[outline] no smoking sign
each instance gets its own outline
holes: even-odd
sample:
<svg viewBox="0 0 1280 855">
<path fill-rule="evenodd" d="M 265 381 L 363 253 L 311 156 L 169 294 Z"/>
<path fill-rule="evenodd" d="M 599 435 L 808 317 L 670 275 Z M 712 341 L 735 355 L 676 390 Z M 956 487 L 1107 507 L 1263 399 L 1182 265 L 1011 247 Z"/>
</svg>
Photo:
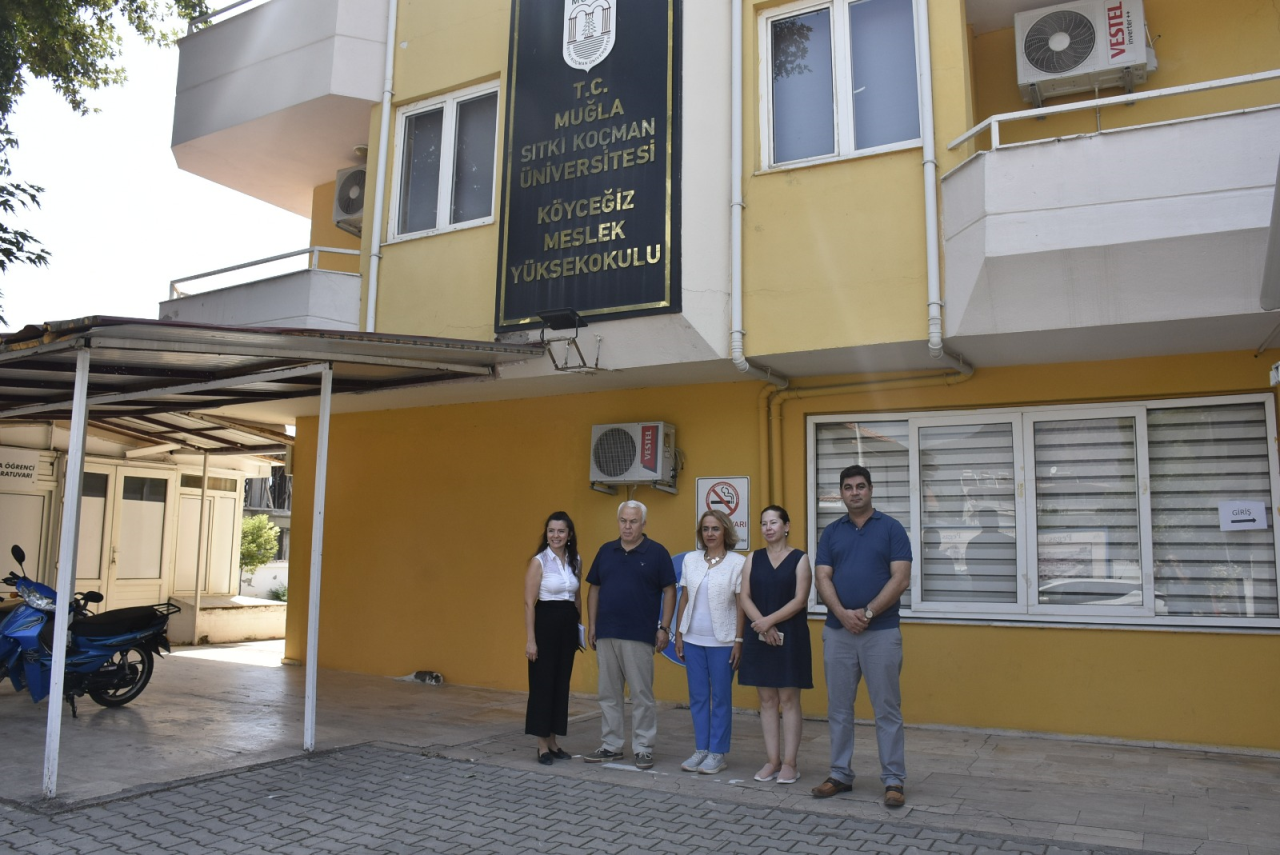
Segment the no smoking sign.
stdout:
<svg viewBox="0 0 1280 855">
<path fill-rule="evenodd" d="M 735 549 L 739 551 L 747 551 L 750 547 L 751 521 L 749 517 L 749 477 L 726 477 L 722 478 L 696 478 L 696 491 L 697 501 L 696 512 L 699 518 L 708 510 L 717 510 L 727 515 L 733 523 L 738 539 Z"/>
</svg>

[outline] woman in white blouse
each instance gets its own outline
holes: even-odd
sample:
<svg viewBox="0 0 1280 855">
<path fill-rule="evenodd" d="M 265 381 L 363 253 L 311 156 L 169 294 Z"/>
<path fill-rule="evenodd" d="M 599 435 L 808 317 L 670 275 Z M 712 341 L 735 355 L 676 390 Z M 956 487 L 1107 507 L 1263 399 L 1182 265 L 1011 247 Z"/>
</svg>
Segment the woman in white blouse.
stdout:
<svg viewBox="0 0 1280 855">
<path fill-rule="evenodd" d="M 525 733 L 537 737 L 537 762 L 550 766 L 554 759 L 569 759 L 571 755 L 558 745 L 557 736 L 566 736 L 570 682 L 579 635 L 580 605 L 579 577 L 581 564 L 573 522 L 565 512 L 557 511 L 549 516 L 544 526 L 544 535 L 537 551 L 527 567 L 524 597 L 529 687 Z"/>
<path fill-rule="evenodd" d="M 685 662 L 695 737 L 695 752 L 681 767 L 684 771 L 715 775 L 726 767 L 725 756 L 730 748 L 732 717 L 731 682 L 741 654 L 744 616 L 738 602 L 744 556 L 730 551 L 738 542 L 733 524 L 722 511 L 706 511 L 699 520 L 697 543 L 701 551 L 686 553 L 678 586 L 685 589 L 680 601 L 675 642 L 677 656 Z"/>
</svg>

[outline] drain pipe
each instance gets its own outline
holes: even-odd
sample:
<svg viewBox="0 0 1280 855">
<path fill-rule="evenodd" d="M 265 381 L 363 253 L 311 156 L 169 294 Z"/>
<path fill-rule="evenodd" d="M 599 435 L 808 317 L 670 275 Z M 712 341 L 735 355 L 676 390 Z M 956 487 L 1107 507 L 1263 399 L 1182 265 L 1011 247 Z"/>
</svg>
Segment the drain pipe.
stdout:
<svg viewBox="0 0 1280 855">
<path fill-rule="evenodd" d="M 940 245 L 938 211 L 938 189 L 932 78 L 932 68 L 928 0 L 914 0 L 917 28 L 918 81 L 920 92 L 925 204 L 926 252 L 928 297 L 928 348 L 932 358 L 943 362 L 966 376 L 973 373 L 973 368 L 961 358 L 949 353 L 944 349 L 940 271 Z"/>
<path fill-rule="evenodd" d="M 731 333 L 730 353 L 733 364 L 740 372 L 785 389 L 789 382 L 787 378 L 751 365 L 744 355 L 742 272 L 743 150 L 743 30 L 742 26 L 743 10 L 742 0 L 733 0 L 731 14 L 731 239 Z M 767 442 L 767 437 L 761 436 L 761 443 Z"/>
<path fill-rule="evenodd" d="M 384 73 L 377 155 L 377 169 L 373 202 L 373 213 L 371 225 L 371 246 L 364 332 L 373 332 L 375 328 L 380 261 L 381 259 L 384 202 L 386 190 L 386 160 L 389 148 L 397 17 L 398 13 L 398 0 L 388 0 L 388 11 Z"/>
</svg>

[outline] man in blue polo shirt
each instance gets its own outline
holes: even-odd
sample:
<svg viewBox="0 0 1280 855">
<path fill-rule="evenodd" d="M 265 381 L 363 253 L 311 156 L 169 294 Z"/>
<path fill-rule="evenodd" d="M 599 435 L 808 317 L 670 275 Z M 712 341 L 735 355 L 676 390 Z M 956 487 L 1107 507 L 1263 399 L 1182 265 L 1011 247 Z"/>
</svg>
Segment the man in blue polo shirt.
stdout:
<svg viewBox="0 0 1280 855">
<path fill-rule="evenodd" d="M 599 701 L 602 715 L 602 747 L 583 758 L 590 764 L 622 759 L 624 686 L 630 687 L 633 708 L 632 723 L 632 744 L 636 768 L 647 769 L 653 767 L 653 751 L 657 730 L 657 715 L 653 691 L 654 655 L 668 645 L 675 600 L 675 575 L 669 551 L 643 534 L 648 511 L 641 502 L 625 501 L 618 508 L 619 539 L 603 545 L 597 553 L 586 579 L 589 585 L 587 638 L 597 652 Z"/>
<path fill-rule="evenodd" d="M 901 523 L 873 508 L 871 474 L 864 466 L 854 465 L 841 471 L 839 490 L 849 514 L 826 526 L 819 541 L 816 564 L 816 591 L 829 610 L 823 633 L 831 754 L 830 777 L 810 791 L 817 798 L 827 798 L 853 789 L 854 704 L 859 678 L 865 679 L 874 712 L 885 806 L 898 807 L 905 803 L 905 748 L 899 679 L 902 663 L 902 642 L 899 626 L 899 599 L 909 584 L 912 555 L 910 542 Z"/>
</svg>

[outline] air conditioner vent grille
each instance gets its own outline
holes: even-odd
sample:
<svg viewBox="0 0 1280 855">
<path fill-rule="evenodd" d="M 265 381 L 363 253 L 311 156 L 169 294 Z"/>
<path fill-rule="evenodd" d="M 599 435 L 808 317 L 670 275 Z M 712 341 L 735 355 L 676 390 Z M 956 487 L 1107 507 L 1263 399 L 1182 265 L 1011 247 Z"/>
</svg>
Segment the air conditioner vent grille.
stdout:
<svg viewBox="0 0 1280 855">
<path fill-rule="evenodd" d="M 595 442 L 592 451 L 593 459 L 598 470 L 608 477 L 615 478 L 625 475 L 634 464 L 637 456 L 637 446 L 635 440 L 629 432 L 621 428 L 611 428 L 601 433 Z"/>
<path fill-rule="evenodd" d="M 336 203 L 343 214 L 350 215 L 360 213 L 364 205 L 365 170 L 353 170 L 344 177 L 336 191 Z"/>
<path fill-rule="evenodd" d="M 1061 74 L 1076 68 L 1087 60 L 1094 48 L 1096 36 L 1094 26 L 1088 17 L 1072 10 L 1058 10 L 1043 16 L 1028 29 L 1024 42 L 1024 50 L 1027 61 L 1040 71 L 1052 74 Z"/>
</svg>

